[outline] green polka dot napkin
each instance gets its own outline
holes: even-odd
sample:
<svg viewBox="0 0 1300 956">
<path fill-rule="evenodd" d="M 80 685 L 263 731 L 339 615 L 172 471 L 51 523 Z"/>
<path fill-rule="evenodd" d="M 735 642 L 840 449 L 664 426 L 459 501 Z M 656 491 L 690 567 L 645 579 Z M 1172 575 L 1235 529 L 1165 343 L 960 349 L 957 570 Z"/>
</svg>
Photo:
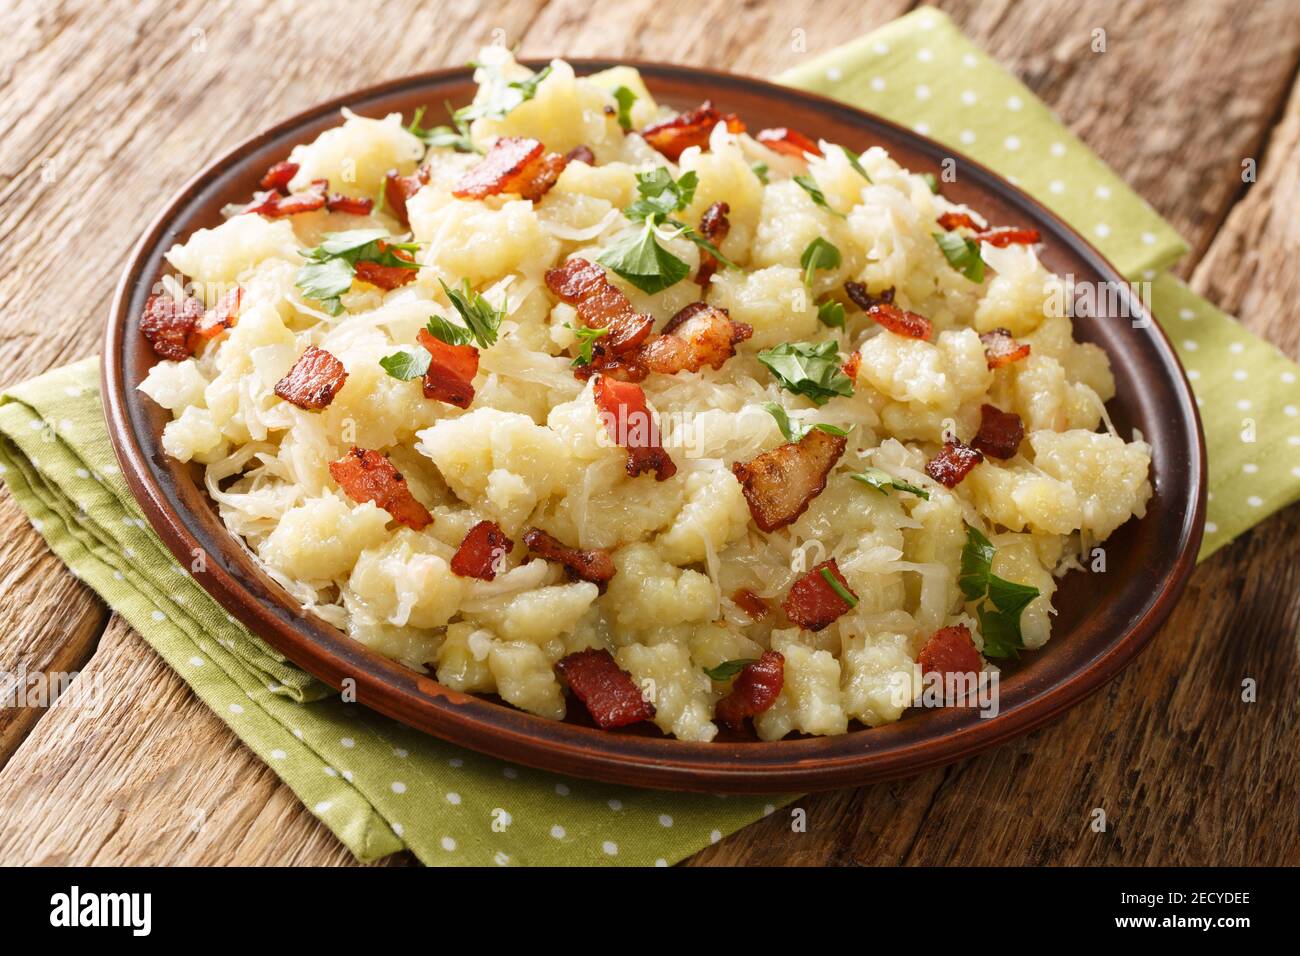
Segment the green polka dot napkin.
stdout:
<svg viewBox="0 0 1300 956">
<path fill-rule="evenodd" d="M 84 359 L 0 394 L 0 476 L 54 551 L 146 639 L 196 692 L 358 857 L 369 861 L 406 848 L 428 865 L 671 864 L 773 810 L 787 798 L 728 798 L 616 788 L 537 772 L 466 752 L 344 702 L 233 621 L 199 588 L 147 527 L 118 470 L 104 427 L 96 359 Z M 1181 238 L 1057 122 L 1028 91 L 967 42 L 941 13 L 924 8 L 781 77 L 785 82 L 823 92 L 912 125 L 1002 171 L 1088 234 L 1126 275 L 1152 280 L 1154 311 L 1176 342 L 1201 402 L 1210 451 L 1212 499 L 1204 556 L 1300 494 L 1300 425 L 1295 365 L 1169 276 L 1157 274 L 1185 250 Z"/>
</svg>

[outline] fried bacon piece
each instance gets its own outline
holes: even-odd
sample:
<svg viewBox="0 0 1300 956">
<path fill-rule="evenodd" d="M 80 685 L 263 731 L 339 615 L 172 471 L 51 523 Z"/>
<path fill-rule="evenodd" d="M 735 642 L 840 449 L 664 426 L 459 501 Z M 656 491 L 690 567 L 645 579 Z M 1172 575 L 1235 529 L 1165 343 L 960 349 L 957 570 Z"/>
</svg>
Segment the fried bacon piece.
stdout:
<svg viewBox="0 0 1300 956">
<path fill-rule="evenodd" d="M 602 267 L 581 258 L 567 260 L 561 267 L 546 271 L 545 280 L 551 292 L 563 301 L 575 307 L 583 324 L 588 327 L 609 330 L 599 343 L 604 352 L 615 355 L 635 349 L 650 335 L 654 324 L 653 317 L 635 312 L 625 294 L 609 282 L 606 272 Z"/>
<path fill-rule="evenodd" d="M 937 224 L 946 231 L 951 231 L 961 228 L 966 228 L 977 232 L 982 230 L 984 226 L 977 222 L 971 214 L 964 212 L 948 211 L 938 217 Z"/>
<path fill-rule="evenodd" d="M 196 327 L 190 341 L 192 353 L 196 351 L 201 344 L 218 336 L 235 325 L 242 303 L 242 287 L 235 286 L 220 297 L 213 307 L 207 311 Z"/>
<path fill-rule="evenodd" d="M 774 151 L 800 159 L 804 159 L 807 153 L 820 157 L 823 153 L 815 142 L 803 134 L 790 128 L 781 127 L 760 130 L 755 137 L 758 141 Z"/>
<path fill-rule="evenodd" d="M 741 729 L 746 718 L 761 714 L 774 704 L 781 692 L 784 682 L 784 657 L 780 653 L 768 650 L 757 660 L 745 665 L 734 680 L 730 692 L 717 703 L 715 713 L 718 720 L 735 730 Z"/>
<path fill-rule="evenodd" d="M 459 198 L 480 199 L 503 193 L 516 193 L 528 200 L 539 200 L 555 183 L 567 162 L 565 157 L 555 153 L 545 153 L 545 147 L 540 141 L 521 137 L 499 137 L 482 160 L 462 177 L 451 192 Z"/>
<path fill-rule="evenodd" d="M 954 674 L 978 674 L 982 669 L 982 662 L 979 653 L 974 645 L 969 628 L 965 624 L 940 628 L 930 636 L 917 657 L 924 674 L 935 673 L 943 675 Z"/>
<path fill-rule="evenodd" d="M 495 522 L 484 520 L 474 525 L 465 536 L 450 563 L 451 570 L 458 576 L 476 578 L 489 581 L 494 580 L 498 570 L 515 545 Z"/>
<path fill-rule="evenodd" d="M 1031 345 L 1017 342 L 1006 328 L 996 328 L 979 336 L 983 344 L 988 368 L 992 370 L 1005 366 L 1028 356 L 1031 351 Z"/>
<path fill-rule="evenodd" d="M 747 324 L 732 320 L 725 310 L 700 302 L 686 306 L 668 322 L 663 335 L 653 336 L 636 352 L 636 359 L 649 371 L 664 374 L 674 374 L 681 371 L 697 372 L 706 365 L 717 369 L 735 354 L 735 345 L 753 336 L 753 328 Z"/>
<path fill-rule="evenodd" d="M 877 306 L 884 304 L 893 304 L 896 289 L 892 286 L 878 294 L 870 293 L 865 284 L 852 281 L 845 281 L 844 288 L 846 293 L 852 302 L 865 312 Z"/>
<path fill-rule="evenodd" d="M 274 394 L 286 401 L 306 410 L 319 410 L 328 407 L 344 384 L 348 374 L 340 361 L 328 351 L 314 346 L 308 346 L 289 371 L 274 387 Z"/>
<path fill-rule="evenodd" d="M 981 404 L 981 422 L 977 433 L 971 443 L 972 447 L 987 456 L 1004 460 L 1012 458 L 1017 452 L 1025 433 L 1023 422 L 1018 414 L 1011 412 L 1005 412 L 989 404 Z"/>
<path fill-rule="evenodd" d="M 542 558 L 562 564 L 572 576 L 596 584 L 602 588 L 612 579 L 616 570 L 609 552 L 603 549 L 582 550 L 568 547 L 543 530 L 533 527 L 524 534 L 523 541 L 528 550 Z"/>
<path fill-rule="evenodd" d="M 141 332 L 149 342 L 154 352 L 163 358 L 180 361 L 192 355 L 196 344 L 194 334 L 205 314 L 202 302 L 187 295 L 177 299 L 168 294 L 149 296 L 139 322 Z"/>
<path fill-rule="evenodd" d="M 862 357 L 860 351 L 853 351 L 842 365 L 842 370 L 845 375 L 855 382 L 860 368 Z"/>
<path fill-rule="evenodd" d="M 415 530 L 421 530 L 433 521 L 432 515 L 412 494 L 405 479 L 382 453 L 353 446 L 345 457 L 328 465 L 330 476 L 352 500 L 359 503 L 372 502 L 389 513 L 394 520 Z"/>
<path fill-rule="evenodd" d="M 1030 245 L 1036 244 L 1041 241 L 1040 233 L 1034 228 L 999 227 L 977 233 L 973 238 L 978 241 L 997 247 L 1004 247 L 1015 244 Z"/>
<path fill-rule="evenodd" d="M 655 715 L 655 706 L 645 699 L 630 674 L 620 668 L 609 651 L 602 648 L 580 651 L 560 659 L 555 666 L 559 675 L 586 708 L 597 725 L 602 729 L 611 729 L 652 719 Z"/>
<path fill-rule="evenodd" d="M 705 210 L 700 221 L 700 233 L 716 248 L 725 240 L 729 232 L 730 224 L 727 217 L 730 210 L 729 204 L 720 201 L 712 204 Z M 695 281 L 702 287 L 707 287 L 720 264 L 717 258 L 706 249 L 701 247 L 699 267 Z"/>
<path fill-rule="evenodd" d="M 462 408 L 468 408 L 472 402 L 475 392 L 472 381 L 477 372 L 479 363 L 479 350 L 472 345 L 453 345 L 435 337 L 425 329 L 421 329 L 417 336 L 419 342 L 431 356 L 429 365 L 423 377 L 423 396 Z"/>
<path fill-rule="evenodd" d="M 857 596 L 851 589 L 838 568 L 834 558 L 815 566 L 794 582 L 782 606 L 788 618 L 801 627 L 813 631 L 822 630 L 853 607 L 857 601 Z M 824 575 L 823 570 L 833 577 L 843 592 L 851 596 L 852 600 L 846 600 Z"/>
<path fill-rule="evenodd" d="M 847 438 L 812 428 L 803 438 L 760 454 L 749 462 L 737 462 L 732 465 L 733 472 L 739 481 L 755 522 L 762 531 L 770 532 L 793 522 L 804 512 L 813 498 L 824 490 L 828 473 L 846 450 Z"/>
<path fill-rule="evenodd" d="M 692 146 L 699 146 L 702 150 L 707 148 L 711 132 L 719 122 L 725 122 L 729 131 L 733 133 L 744 132 L 744 123 L 734 114 L 721 114 L 707 99 L 700 107 L 680 114 L 674 118 L 644 127 L 639 133 L 647 143 L 671 161 L 677 162 L 684 150 Z"/>
<path fill-rule="evenodd" d="M 340 212 L 362 216 L 371 214 L 374 206 L 374 200 L 370 198 L 351 197 L 340 193 L 332 193 L 327 196 L 325 205 L 328 210 L 334 212 Z"/>
<path fill-rule="evenodd" d="M 409 219 L 407 209 L 407 200 L 412 196 L 424 185 L 431 181 L 429 168 L 421 166 L 414 175 L 401 176 L 396 169 L 389 170 L 385 177 L 385 202 L 396 218 L 405 226 L 409 226 Z"/>
<path fill-rule="evenodd" d="M 362 259 L 355 264 L 355 277 L 379 288 L 390 291 L 415 280 L 419 269 L 385 265 Z M 392 252 L 396 258 L 410 262 L 414 262 L 413 256 L 405 250 L 397 249 Z M 377 247 L 381 254 L 389 249 L 388 244 L 380 240 Z"/>
<path fill-rule="evenodd" d="M 667 480 L 676 473 L 677 467 L 662 446 L 658 425 L 648 407 L 644 391 L 639 384 L 619 381 L 603 375 L 596 378 L 593 390 L 593 397 L 610 438 L 627 450 L 626 472 L 629 476 L 636 477 L 647 471 L 654 471 L 657 481 Z"/>
<path fill-rule="evenodd" d="M 760 620 L 768 614 L 770 609 L 767 601 L 748 588 L 742 588 L 734 592 L 731 598 L 733 602 L 744 611 L 754 621 Z"/>
<path fill-rule="evenodd" d="M 593 346 L 592 362 L 574 368 L 575 378 L 585 381 L 596 374 L 606 375 L 624 382 L 641 382 L 649 375 L 649 369 L 640 361 L 639 350 L 618 355 L 611 353 L 598 343 Z"/>
<path fill-rule="evenodd" d="M 954 439 L 945 442 L 942 451 L 925 464 L 925 471 L 930 477 L 950 489 L 959 484 L 974 467 L 983 461 L 984 457 L 981 452 L 964 444 L 960 440 Z"/>
<path fill-rule="evenodd" d="M 281 218 L 317 210 L 326 206 L 328 181 L 324 179 L 312 180 L 306 191 L 285 195 L 271 191 L 256 194 L 251 205 L 245 209 L 245 213 L 255 213 L 271 218 Z"/>
<path fill-rule="evenodd" d="M 568 152 L 565 156 L 566 162 L 582 162 L 588 165 L 592 166 L 596 165 L 596 157 L 593 151 L 587 145 L 578 145 Z"/>
<path fill-rule="evenodd" d="M 299 164 L 287 161 L 282 161 L 271 166 L 261 179 L 259 185 L 262 190 L 275 191 L 287 193 L 289 184 L 299 170 Z"/>
<path fill-rule="evenodd" d="M 932 324 L 928 319 L 916 313 L 901 309 L 892 303 L 881 302 L 872 306 L 865 312 L 870 318 L 889 331 L 901 336 L 927 341 L 932 335 Z"/>
</svg>

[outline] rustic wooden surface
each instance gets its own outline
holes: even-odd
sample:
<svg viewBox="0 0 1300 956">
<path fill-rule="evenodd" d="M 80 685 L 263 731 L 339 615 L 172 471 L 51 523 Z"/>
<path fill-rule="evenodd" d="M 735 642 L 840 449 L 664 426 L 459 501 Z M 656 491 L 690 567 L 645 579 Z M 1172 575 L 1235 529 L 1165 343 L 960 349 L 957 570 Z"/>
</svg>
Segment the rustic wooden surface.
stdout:
<svg viewBox="0 0 1300 956">
<path fill-rule="evenodd" d="M 635 55 L 769 76 L 907 11 L 911 1 L 631 0 L 595 17 L 587 0 L 513 0 L 495 4 L 389 0 L 370 18 L 354 2 L 30 2 L 0 8 L 0 380 L 6 386 L 96 350 L 109 295 L 131 241 L 166 196 L 231 143 L 319 100 L 383 79 L 464 60 L 499 35 L 528 55 Z M 809 832 L 794 835 L 780 812 L 700 853 L 691 864 L 1247 864 L 1300 862 L 1300 818 L 1296 813 L 1300 619 L 1300 508 L 1268 520 L 1198 569 L 1185 599 L 1153 648 L 1101 693 L 1053 725 L 977 758 L 900 782 L 806 798 Z M 1043 0 L 1034 4 L 940 0 L 965 31 L 1019 76 L 1189 239 L 1194 250 L 1178 267 L 1194 286 L 1296 359 L 1300 188 L 1300 21 L 1290 0 L 1196 2 Z M 349 854 L 188 690 L 139 637 L 58 564 L 6 494 L 0 498 L 0 670 L 85 670 L 105 688 L 107 712 L 92 720 L 73 708 L 0 711 L 0 863 L 350 864 Z M 1095 28 L 1107 30 L 1107 53 L 1086 52 Z M 1241 182 L 1241 162 L 1258 161 L 1258 183 Z M 1260 685 L 1256 704 L 1239 699 L 1246 677 Z M 1088 827 L 1097 807 L 1107 814 L 1106 833 Z"/>
</svg>

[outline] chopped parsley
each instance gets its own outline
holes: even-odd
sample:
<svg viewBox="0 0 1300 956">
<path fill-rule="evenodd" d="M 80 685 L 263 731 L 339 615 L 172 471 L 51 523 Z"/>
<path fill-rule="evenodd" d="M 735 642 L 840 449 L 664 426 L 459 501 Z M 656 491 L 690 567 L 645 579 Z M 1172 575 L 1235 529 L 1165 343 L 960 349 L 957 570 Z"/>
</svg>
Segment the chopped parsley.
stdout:
<svg viewBox="0 0 1300 956">
<path fill-rule="evenodd" d="M 860 162 L 860 155 L 846 147 L 839 146 L 848 161 L 852 169 L 860 175 L 870 184 L 873 182 L 868 174 L 862 166 Z"/>
<path fill-rule="evenodd" d="M 818 320 L 824 325 L 831 328 L 844 328 L 846 319 L 846 312 L 844 306 L 836 300 L 828 299 L 818 304 Z"/>
<path fill-rule="evenodd" d="M 850 609 L 856 607 L 858 603 L 858 598 L 850 591 L 843 586 L 829 567 L 822 567 L 819 572 L 821 576 L 837 595 L 848 604 Z"/>
<path fill-rule="evenodd" d="M 470 139 L 468 124 L 465 120 L 456 118 L 456 112 L 447 104 L 448 112 L 452 115 L 454 126 L 440 125 L 425 129 L 421 127 L 421 122 L 426 111 L 426 107 L 419 107 L 415 112 L 406 130 L 430 147 L 449 147 L 461 152 L 481 152 Z"/>
<path fill-rule="evenodd" d="M 778 403 L 774 402 L 765 402 L 760 406 L 773 416 L 781 432 L 788 442 L 797 442 L 814 429 L 819 430 L 838 437 L 846 437 L 850 432 L 839 427 L 821 423 L 816 423 L 806 427 L 796 419 L 791 418 L 787 409 Z"/>
<path fill-rule="evenodd" d="M 1018 651 L 1024 648 L 1020 622 L 1023 609 L 1041 594 L 1037 588 L 1000 578 L 990 571 L 996 550 L 986 536 L 974 527 L 967 526 L 967 541 L 962 553 L 959 586 L 968 601 L 977 602 L 976 613 L 984 643 L 983 652 L 986 657 L 1018 657 Z"/>
<path fill-rule="evenodd" d="M 482 348 L 488 348 L 496 342 L 499 325 L 505 314 L 505 309 L 496 309 L 479 293 L 471 289 L 468 279 L 463 280 L 461 289 L 451 289 L 440 278 L 439 283 L 465 324 L 465 328 L 461 329 L 438 316 L 432 317 L 428 327 L 431 334 L 451 344 L 469 344 L 470 340 Z M 464 341 L 454 341 L 445 335 L 452 335 L 458 339 L 468 334 Z"/>
<path fill-rule="evenodd" d="M 950 265 L 973 282 L 982 283 L 984 276 L 984 264 L 980 256 L 979 243 L 956 232 L 932 233 Z"/>
<path fill-rule="evenodd" d="M 829 340 L 818 343 L 803 342 L 795 343 L 784 343 L 772 349 L 760 351 L 756 357 L 776 376 L 781 386 L 790 392 L 807 397 L 819 406 L 838 396 L 852 396 L 853 382 L 842 370 L 836 341 Z"/>
<path fill-rule="evenodd" d="M 674 213 L 684 209 L 693 200 L 699 177 L 693 170 L 684 174 L 675 181 L 666 167 L 658 167 L 651 171 L 636 174 L 638 200 L 623 210 L 625 216 L 634 221 L 642 221 L 654 217 L 663 222 Z"/>
<path fill-rule="evenodd" d="M 888 495 L 891 489 L 912 494 L 925 500 L 929 500 L 929 493 L 924 489 L 898 478 L 893 477 L 881 469 L 873 467 L 867 467 L 862 472 L 850 474 L 850 478 L 875 489 L 882 494 Z"/>
<path fill-rule="evenodd" d="M 475 120 L 485 118 L 501 119 L 524 102 L 534 98 L 540 84 L 552 73 L 552 67 L 548 65 L 525 80 L 502 83 L 501 78 L 494 74 L 479 89 L 489 89 L 491 93 L 481 102 L 474 102 L 453 112 L 453 120 L 458 128 Z"/>
<path fill-rule="evenodd" d="M 578 352 L 571 362 L 571 367 L 578 367 L 588 365 L 593 361 L 593 350 L 597 339 L 609 334 L 609 328 L 594 328 L 583 326 L 573 326 L 566 322 L 564 326 L 574 332 L 578 341 Z"/>
<path fill-rule="evenodd" d="M 423 376 L 427 372 L 431 358 L 430 354 L 424 349 L 412 350 L 405 349 L 380 359 L 379 363 L 388 375 L 399 380 L 406 381 Z"/>
<path fill-rule="evenodd" d="M 688 264 L 659 245 L 655 233 L 654 218 L 646 220 L 642 231 L 612 244 L 596 260 L 601 263 L 642 291 L 651 294 L 659 292 L 675 284 L 686 277 L 690 270 Z"/>
<path fill-rule="evenodd" d="M 419 248 L 415 242 L 395 242 L 385 229 L 360 229 L 326 234 L 318 246 L 300 252 L 308 262 L 296 273 L 295 284 L 307 297 L 317 300 L 330 315 L 338 315 L 344 310 L 339 298 L 351 288 L 358 262 L 365 261 L 388 267 L 419 269 L 420 264 L 396 256 L 397 251 L 412 253 Z"/>
<path fill-rule="evenodd" d="M 921 178 L 926 182 L 932 194 L 939 194 L 939 188 L 938 181 L 934 174 L 929 172 L 920 173 Z"/>
<path fill-rule="evenodd" d="M 764 162 L 758 161 L 751 164 L 751 169 L 757 178 L 765 185 L 769 183 L 769 166 Z"/>
<path fill-rule="evenodd" d="M 703 668 L 706 675 L 716 682 L 724 682 L 736 676 L 749 664 L 757 662 L 755 658 L 743 658 L 724 661 L 712 668 Z"/>
<path fill-rule="evenodd" d="M 632 130 L 631 107 L 638 98 L 637 94 L 626 86 L 619 85 L 612 93 L 617 103 L 617 120 L 620 126 L 625 131 Z"/>
<path fill-rule="evenodd" d="M 841 265 L 842 257 L 838 248 L 827 240 L 818 236 L 809 243 L 801 255 L 800 264 L 804 269 L 804 283 L 808 288 L 812 288 L 815 271 L 820 270 L 834 270 Z"/>
<path fill-rule="evenodd" d="M 793 176 L 793 181 L 801 187 L 810 197 L 815 204 L 829 212 L 841 218 L 846 218 L 843 214 L 832 208 L 823 192 L 812 177 L 807 175 Z"/>
</svg>

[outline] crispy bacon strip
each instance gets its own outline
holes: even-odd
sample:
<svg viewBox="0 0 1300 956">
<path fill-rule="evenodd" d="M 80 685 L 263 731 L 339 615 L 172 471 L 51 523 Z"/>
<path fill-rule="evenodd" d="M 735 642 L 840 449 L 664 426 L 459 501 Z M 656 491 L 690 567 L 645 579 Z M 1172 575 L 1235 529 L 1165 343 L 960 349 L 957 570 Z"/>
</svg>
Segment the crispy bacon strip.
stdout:
<svg viewBox="0 0 1300 956">
<path fill-rule="evenodd" d="M 383 265 L 362 259 L 355 264 L 355 277 L 385 290 L 390 291 L 415 280 L 419 269 Z M 393 250 L 394 257 L 410 262 L 414 262 L 413 256 L 405 250 Z M 389 245 L 380 239 L 378 249 L 382 253 L 389 249 Z"/>
<path fill-rule="evenodd" d="M 733 321 L 725 310 L 700 302 L 687 306 L 669 321 L 663 335 L 653 336 L 636 352 L 637 360 L 649 371 L 664 374 L 674 374 L 681 371 L 697 372 L 706 365 L 717 369 L 735 354 L 735 345 L 752 337 L 753 329 L 748 324 Z"/>
<path fill-rule="evenodd" d="M 202 302 L 186 295 L 179 299 L 166 294 L 149 296 L 140 319 L 140 330 L 156 354 L 163 358 L 180 361 L 192 355 L 196 344 L 196 338 L 194 334 L 205 314 Z"/>
<path fill-rule="evenodd" d="M 847 440 L 844 436 L 835 436 L 818 429 L 811 429 L 803 438 L 760 454 L 750 461 L 733 463 L 732 470 L 739 481 L 755 522 L 762 531 L 770 532 L 793 522 L 804 512 L 812 500 L 824 490 L 829 472 L 845 451 Z"/>
<path fill-rule="evenodd" d="M 654 324 L 654 317 L 635 312 L 625 294 L 609 282 L 607 274 L 602 267 L 581 258 L 567 260 L 561 267 L 546 271 L 545 280 L 550 291 L 563 301 L 575 307 L 583 324 L 591 328 L 605 328 L 610 331 L 600 341 L 601 350 L 615 355 L 635 349 L 650 335 Z"/>
<path fill-rule="evenodd" d="M 419 343 L 429 352 L 431 359 L 423 379 L 423 391 L 424 397 L 441 401 L 462 408 L 468 408 L 472 402 L 475 392 L 472 381 L 477 372 L 479 363 L 479 350 L 472 345 L 453 345 L 437 338 L 422 328 L 417 335 Z"/>
<path fill-rule="evenodd" d="M 730 224 L 727 217 L 730 210 L 729 204 L 719 201 L 710 205 L 702 215 L 700 223 L 700 233 L 716 248 L 725 240 L 729 232 Z M 695 281 L 702 287 L 707 287 L 712 277 L 716 272 L 720 264 L 717 258 L 705 248 L 700 248 L 700 264 Z"/>
<path fill-rule="evenodd" d="M 820 157 L 823 153 L 815 142 L 800 132 L 786 127 L 761 129 L 755 137 L 758 141 L 774 151 L 803 160 L 808 153 Z"/>
<path fill-rule="evenodd" d="M 996 328 L 979 336 L 985 352 L 987 367 L 991 370 L 1005 366 L 1028 356 L 1031 351 L 1030 344 L 1020 343 L 1012 337 L 1010 331 L 1004 328 Z"/>
<path fill-rule="evenodd" d="M 271 166 L 261 179 L 259 185 L 262 190 L 277 191 L 287 193 L 289 184 L 300 168 L 299 164 L 287 161 L 282 161 Z"/>
<path fill-rule="evenodd" d="M 558 674 L 587 709 L 595 722 L 601 729 L 611 729 L 652 719 L 655 715 L 655 706 L 645 699 L 630 674 L 620 668 L 608 650 L 602 648 L 580 651 L 563 658 L 556 663 Z"/>
<path fill-rule="evenodd" d="M 565 156 L 566 161 L 571 162 L 582 162 L 588 165 L 592 166 L 596 165 L 596 157 L 593 151 L 587 145 L 578 145 L 568 152 Z"/>
<path fill-rule="evenodd" d="M 874 305 L 865 311 L 868 316 L 887 330 L 901 336 L 921 340 L 928 340 L 932 334 L 932 324 L 928 319 L 916 313 L 901 309 L 892 303 L 882 302 Z"/>
<path fill-rule="evenodd" d="M 744 132 L 744 123 L 734 114 L 721 114 L 709 101 L 705 101 L 700 107 L 680 114 L 674 118 L 645 127 L 639 132 L 643 139 L 668 159 L 677 162 L 683 151 L 692 146 L 697 146 L 707 150 L 710 133 L 719 122 L 725 122 L 729 131 L 733 133 Z"/>
<path fill-rule="evenodd" d="M 616 570 L 609 552 L 603 549 L 582 550 L 568 547 L 543 530 L 533 527 L 524 534 L 523 541 L 529 551 L 544 559 L 562 564 L 572 576 L 596 584 L 602 588 L 612 579 Z"/>
<path fill-rule="evenodd" d="M 938 217 L 937 224 L 946 231 L 952 231 L 962 227 L 978 232 L 985 227 L 978 222 L 967 212 L 947 211 Z"/>
<path fill-rule="evenodd" d="M 322 209 L 326 205 L 327 197 L 328 181 L 324 179 L 312 180 L 307 190 L 287 195 L 269 191 L 256 194 L 252 203 L 244 212 L 260 214 L 269 218 L 281 218 Z"/>
<path fill-rule="evenodd" d="M 935 673 L 943 675 L 954 674 L 977 674 L 983 669 L 979 652 L 975 648 L 969 628 L 965 625 L 955 625 L 942 628 L 933 633 L 919 653 L 918 660 L 924 674 Z"/>
<path fill-rule="evenodd" d="M 735 730 L 741 729 L 746 718 L 761 714 L 772 706 L 780 695 L 784 682 L 784 657 L 780 653 L 769 650 L 764 652 L 759 659 L 746 665 L 734 679 L 730 692 L 717 703 L 715 713 L 718 720 Z"/>
<path fill-rule="evenodd" d="M 855 382 L 860 369 L 862 357 L 860 352 L 855 350 L 848 357 L 842 365 L 842 370 L 845 375 Z"/>
<path fill-rule="evenodd" d="M 394 520 L 415 530 L 421 530 L 432 522 L 433 516 L 412 494 L 405 479 L 382 453 L 353 446 L 345 457 L 328 465 L 330 476 L 350 498 L 358 503 L 371 502 L 389 513 Z"/>
<path fill-rule="evenodd" d="M 770 611 L 768 602 L 748 588 L 742 588 L 734 592 L 731 599 L 739 607 L 753 620 L 757 621 L 765 617 Z"/>
<path fill-rule="evenodd" d="M 984 457 L 981 452 L 964 444 L 958 439 L 945 442 L 942 451 L 926 463 L 925 470 L 930 477 L 950 489 L 959 484 L 974 467 L 983 461 Z"/>
<path fill-rule="evenodd" d="M 429 182 L 431 174 L 428 167 L 422 166 L 413 175 L 401 176 L 396 169 L 389 170 L 385 177 L 385 202 L 396 218 L 405 226 L 410 226 L 407 208 L 407 200 L 417 192 L 421 187 Z"/>
<path fill-rule="evenodd" d="M 274 387 L 274 394 L 286 401 L 306 410 L 319 410 L 328 407 L 344 384 L 348 374 L 340 361 L 328 351 L 314 346 L 308 346 L 289 371 Z"/>
<path fill-rule="evenodd" d="M 973 238 L 978 241 L 997 247 L 1004 247 L 1015 244 L 1032 245 L 1041 242 L 1041 237 L 1039 231 L 1031 228 L 999 227 L 994 229 L 978 232 Z"/>
<path fill-rule="evenodd" d="M 625 382 L 642 382 L 648 376 L 649 370 L 640 360 L 638 350 L 618 355 L 609 352 L 598 343 L 593 346 L 592 361 L 588 364 L 574 367 L 575 378 L 585 381 L 598 373 Z"/>
<path fill-rule="evenodd" d="M 884 304 L 892 304 L 895 296 L 895 288 L 891 286 L 878 294 L 870 293 L 865 284 L 847 280 L 844 284 L 845 291 L 852 302 L 865 312 L 877 306 Z"/>
<path fill-rule="evenodd" d="M 455 575 L 492 581 L 515 545 L 495 522 L 484 520 L 474 525 L 466 535 L 449 564 Z"/>
<path fill-rule="evenodd" d="M 374 200 L 370 198 L 351 197 L 340 193 L 331 193 L 327 197 L 325 206 L 328 210 L 334 212 L 340 212 L 363 216 L 371 214 L 374 206 Z"/>
<path fill-rule="evenodd" d="M 648 407 L 644 391 L 639 384 L 619 381 L 602 375 L 596 378 L 593 390 L 594 400 L 612 440 L 627 450 L 626 470 L 629 476 L 636 477 L 647 471 L 654 471 L 657 481 L 667 480 L 676 473 L 677 467 L 662 446 L 658 425 Z"/>
<path fill-rule="evenodd" d="M 857 598 L 838 568 L 834 558 L 815 566 L 795 581 L 782 606 L 788 618 L 801 627 L 813 631 L 822 630 L 852 608 Z M 824 568 L 833 577 L 844 592 L 853 596 L 854 602 L 847 601 L 826 579 L 822 572 Z"/>
<path fill-rule="evenodd" d="M 555 183 L 568 161 L 558 153 L 545 153 L 543 144 L 537 140 L 519 137 L 499 137 L 482 160 L 462 177 L 452 191 L 458 198 L 479 199 L 503 193 L 516 193 L 528 200 L 539 200 Z"/>
<path fill-rule="evenodd" d="M 196 327 L 190 341 L 192 352 L 196 352 L 202 343 L 216 337 L 236 324 L 242 301 L 242 287 L 235 286 L 220 297 L 214 306 L 207 311 Z"/>
<path fill-rule="evenodd" d="M 971 443 L 972 447 L 987 456 L 1004 460 L 1012 458 L 1017 452 L 1025 433 L 1023 422 L 1018 414 L 1011 412 L 1005 412 L 989 404 L 981 404 L 981 422 L 977 433 Z"/>
</svg>

